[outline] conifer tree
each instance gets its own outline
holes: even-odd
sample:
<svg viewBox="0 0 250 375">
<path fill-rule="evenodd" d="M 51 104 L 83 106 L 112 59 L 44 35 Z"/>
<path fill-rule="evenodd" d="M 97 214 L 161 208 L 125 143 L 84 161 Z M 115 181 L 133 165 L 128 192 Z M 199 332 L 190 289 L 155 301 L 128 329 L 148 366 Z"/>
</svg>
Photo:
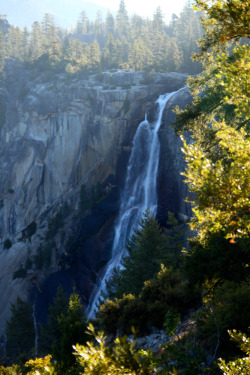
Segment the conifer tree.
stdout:
<svg viewBox="0 0 250 375">
<path fill-rule="evenodd" d="M 127 39 L 129 32 L 129 19 L 126 8 L 124 0 L 121 0 L 120 3 L 119 8 L 116 19 L 117 33 L 117 34 L 120 38 L 122 35 L 126 37 Z"/>
<path fill-rule="evenodd" d="M 76 364 L 76 359 L 73 353 L 72 346 L 75 344 L 85 344 L 86 340 L 86 319 L 83 310 L 79 295 L 74 291 L 71 295 L 68 302 L 67 311 L 58 316 L 58 324 L 60 335 L 60 341 L 53 345 L 52 353 L 54 357 L 58 363 L 58 368 L 62 371 L 68 370 Z"/>
<path fill-rule="evenodd" d="M 35 338 L 35 334 L 32 316 L 32 310 L 29 305 L 25 302 L 18 298 L 15 304 L 11 304 L 11 317 L 7 324 L 6 334 L 7 338 L 7 354 L 11 359 L 16 361 L 25 359 L 28 359 L 31 354 L 32 348 L 34 348 Z"/>
<path fill-rule="evenodd" d="M 127 294 L 131 293 L 137 295 L 138 295 L 142 288 L 145 281 L 150 279 L 157 274 L 160 269 L 160 264 L 166 262 L 167 252 L 166 243 L 161 230 L 159 223 L 155 220 L 154 216 L 150 211 L 146 211 L 138 223 L 138 227 L 134 229 L 132 234 L 128 241 L 127 246 L 128 256 L 124 257 L 121 264 L 122 266 L 119 274 L 117 269 L 114 270 L 113 277 L 107 283 L 107 290 L 113 294 L 112 296 L 107 296 L 110 298 L 114 297 L 121 298 L 124 293 Z"/>
</svg>

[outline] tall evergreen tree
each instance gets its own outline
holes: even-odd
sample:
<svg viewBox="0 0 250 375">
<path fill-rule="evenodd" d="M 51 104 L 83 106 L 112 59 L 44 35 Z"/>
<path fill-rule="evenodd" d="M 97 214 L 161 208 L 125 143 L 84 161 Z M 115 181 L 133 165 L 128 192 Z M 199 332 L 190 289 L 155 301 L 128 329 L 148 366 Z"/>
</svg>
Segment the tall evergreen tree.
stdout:
<svg viewBox="0 0 250 375">
<path fill-rule="evenodd" d="M 42 27 L 40 23 L 36 21 L 32 25 L 31 37 L 30 41 L 30 45 L 32 56 L 35 60 L 36 59 L 45 52 L 43 45 L 43 36 Z"/>
<path fill-rule="evenodd" d="M 67 311 L 58 316 L 58 324 L 60 335 L 60 341 L 54 343 L 52 353 L 58 364 L 58 367 L 62 372 L 71 368 L 76 364 L 76 359 L 72 349 L 72 345 L 77 344 L 85 344 L 87 338 L 86 333 L 86 329 L 87 325 L 85 316 L 83 312 L 83 308 L 78 294 L 74 291 L 70 296 L 68 304 Z"/>
<path fill-rule="evenodd" d="M 107 35 L 112 34 L 114 34 L 115 25 L 115 21 L 113 15 L 108 10 L 106 17 L 106 31 Z"/>
<path fill-rule="evenodd" d="M 46 325 L 41 325 L 41 329 L 39 341 L 39 351 L 43 354 L 47 354 L 52 352 L 52 348 L 60 342 L 61 338 L 61 332 L 58 319 L 62 314 L 66 314 L 68 306 L 68 298 L 63 290 L 62 286 L 58 286 L 57 293 L 53 300 L 53 304 L 49 306 L 48 312 L 48 316 L 47 320 Z"/>
<path fill-rule="evenodd" d="M 119 271 L 115 268 L 112 279 L 107 282 L 108 297 L 111 298 L 116 297 L 121 298 L 125 292 L 126 295 L 130 293 L 138 295 L 142 288 L 145 281 L 150 279 L 155 276 L 160 269 L 160 263 L 166 263 L 167 251 L 166 242 L 159 224 L 155 219 L 153 214 L 148 211 L 146 211 L 140 220 L 137 228 L 135 228 L 127 244 L 128 256 L 123 258 L 121 270 Z"/>
<path fill-rule="evenodd" d="M 32 316 L 32 310 L 29 305 L 25 302 L 18 298 L 16 304 L 11 304 L 11 317 L 7 324 L 6 334 L 7 338 L 7 355 L 14 361 L 28 359 L 34 346 L 35 342 L 35 334 Z"/>
<path fill-rule="evenodd" d="M 119 8 L 116 19 L 117 29 L 117 35 L 121 37 L 122 35 L 126 37 L 127 38 L 129 34 L 129 19 L 126 8 L 124 0 L 121 0 L 120 3 Z"/>
</svg>

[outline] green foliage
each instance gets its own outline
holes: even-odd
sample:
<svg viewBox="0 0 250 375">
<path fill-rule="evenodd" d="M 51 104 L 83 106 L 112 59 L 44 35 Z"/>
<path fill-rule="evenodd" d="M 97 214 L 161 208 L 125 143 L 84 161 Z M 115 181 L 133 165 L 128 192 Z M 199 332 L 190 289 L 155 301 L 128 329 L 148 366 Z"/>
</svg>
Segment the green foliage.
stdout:
<svg viewBox="0 0 250 375">
<path fill-rule="evenodd" d="M 159 375 L 172 374 L 180 374 L 187 375 L 202 374 L 217 375 L 218 373 L 216 367 L 208 363 L 207 359 L 206 354 L 201 346 L 194 342 L 189 335 L 183 338 L 178 338 L 163 347 L 162 352 L 159 359 Z M 174 369 L 172 368 L 174 363 Z M 191 338 L 191 342 L 189 341 Z"/>
<path fill-rule="evenodd" d="M 41 325 L 40 335 L 39 342 L 39 352 L 43 354 L 47 354 L 52 352 L 52 345 L 59 345 L 61 337 L 61 332 L 58 319 L 61 315 L 65 315 L 67 313 L 68 303 L 68 299 L 62 287 L 63 286 L 58 286 L 57 293 L 53 300 L 53 304 L 49 306 L 48 313 L 46 325 Z"/>
<path fill-rule="evenodd" d="M 87 342 L 87 346 L 76 345 L 74 348 L 77 356 L 77 360 L 84 368 L 84 374 L 94 375 L 121 374 L 141 375 L 151 374 L 154 368 L 154 363 L 152 351 L 136 350 L 132 340 L 129 341 L 126 337 L 118 337 L 113 344 L 109 345 L 106 344 L 106 338 L 102 332 L 96 333 L 93 326 L 89 324 L 88 333 L 94 336 L 96 342 Z"/>
<path fill-rule="evenodd" d="M 7 338 L 7 348 L 6 346 L 8 356 L 14 360 L 19 362 L 23 358 L 29 358 L 35 342 L 35 335 L 32 317 L 32 313 L 31 309 L 27 303 L 18 298 L 15 305 L 11 303 L 11 317 L 7 324 L 6 334 Z"/>
<path fill-rule="evenodd" d="M 0 366 L 0 374 L 3 375 L 23 375 L 23 371 L 22 371 L 20 366 L 15 364 L 10 367 L 6 367 Z"/>
<path fill-rule="evenodd" d="M 171 307 L 167 312 L 165 316 L 165 320 L 163 326 L 167 334 L 170 336 L 174 335 L 177 327 L 180 322 L 180 314 L 176 313 Z"/>
<path fill-rule="evenodd" d="M 25 365 L 28 369 L 27 375 L 56 375 L 57 373 L 55 369 L 55 367 L 51 362 L 52 356 L 50 355 L 45 356 L 47 357 L 41 358 L 37 358 L 34 360 L 32 359 L 25 363 Z"/>
<path fill-rule="evenodd" d="M 169 212 L 168 213 L 167 228 L 164 228 L 164 236 L 166 243 L 166 264 L 174 268 L 179 268 L 181 264 L 182 253 L 185 245 L 185 227 L 178 222 L 173 213 Z"/>
<path fill-rule="evenodd" d="M 212 126 L 215 132 L 214 140 L 220 152 L 220 159 L 214 161 L 208 158 L 199 141 L 189 146 L 184 141 L 184 148 L 185 158 L 188 163 L 188 168 L 184 174 L 190 190 L 196 194 L 196 203 L 193 202 L 194 219 L 191 226 L 192 229 L 197 230 L 201 239 L 205 237 L 207 232 L 212 232 L 216 233 L 221 232 L 227 238 L 233 239 L 248 236 L 250 232 L 250 200 L 249 196 L 250 186 L 250 141 L 247 137 L 247 133 L 243 129 L 237 130 L 223 123 L 217 123 Z"/>
<path fill-rule="evenodd" d="M 27 236 L 30 238 L 35 234 L 37 229 L 37 225 L 36 222 L 32 222 L 28 227 L 26 230 Z"/>
<path fill-rule="evenodd" d="M 137 228 L 135 228 L 127 244 L 128 256 L 122 259 L 122 269 L 119 271 L 120 277 L 117 273 L 117 269 L 115 269 L 111 278 L 107 283 L 107 287 L 108 297 L 111 298 L 116 297 L 121 298 L 124 293 L 127 294 L 131 293 L 137 295 L 138 295 L 142 288 L 145 280 L 149 279 L 156 275 L 160 268 L 160 264 L 165 262 L 166 256 L 166 244 L 159 224 L 148 210 L 140 220 Z"/>
<path fill-rule="evenodd" d="M 20 267 L 20 268 L 16 270 L 13 274 L 13 280 L 17 278 L 23 278 L 27 276 L 27 269 L 23 267 Z"/>
<path fill-rule="evenodd" d="M 207 236 L 205 244 L 201 244 L 200 241 L 194 238 L 190 242 L 190 246 L 189 250 L 185 252 L 183 259 L 183 270 L 192 284 L 198 283 L 201 285 L 207 281 L 205 280 L 226 280 L 238 282 L 246 281 L 248 279 L 250 258 L 249 249 L 250 244 L 248 239 L 240 239 L 236 242 L 232 244 L 221 235 L 219 234 L 211 234 Z"/>
<path fill-rule="evenodd" d="M 8 237 L 4 242 L 3 247 L 5 249 L 10 249 L 12 247 L 12 243 Z"/>
<path fill-rule="evenodd" d="M 249 374 L 250 372 L 250 341 L 249 337 L 248 337 L 242 333 L 235 330 L 231 331 L 228 331 L 232 339 L 238 343 L 241 348 L 246 354 L 246 356 L 242 358 L 237 358 L 227 363 L 224 360 L 220 359 L 219 362 L 219 366 L 225 375 L 238 375 Z"/>
<path fill-rule="evenodd" d="M 85 329 L 86 331 L 86 322 L 79 296 L 76 292 L 72 293 L 69 299 L 66 296 L 62 288 L 63 287 L 58 287 L 57 294 L 52 304 L 49 308 L 49 312 L 46 325 L 42 326 L 41 331 L 40 344 L 39 342 L 40 351 L 45 354 L 52 353 L 53 359 L 56 360 L 56 369 L 60 374 L 64 374 L 66 370 L 73 368 L 76 364 L 75 357 L 72 353 L 72 345 L 76 343 L 84 344 L 86 341 Z"/>
<path fill-rule="evenodd" d="M 73 292 L 70 297 L 68 303 L 67 312 L 58 316 L 58 325 L 60 333 L 60 342 L 53 344 L 52 352 L 53 356 L 57 362 L 57 367 L 62 371 L 66 369 L 70 369 L 72 367 L 76 364 L 76 359 L 72 352 L 72 346 L 74 343 L 83 344 L 86 342 L 86 321 L 85 316 L 83 312 L 83 308 L 80 301 L 79 295 L 75 292 Z"/>
<path fill-rule="evenodd" d="M 239 284 L 231 281 L 232 282 L 227 281 L 219 284 L 214 289 L 212 283 L 204 285 L 204 296 L 203 298 L 205 305 L 198 315 L 197 325 L 198 325 L 197 335 L 200 340 L 204 340 L 206 337 L 206 343 L 205 345 L 208 350 L 214 350 L 219 340 L 220 344 L 219 349 L 221 353 L 230 354 L 235 351 L 235 347 L 232 347 L 228 341 L 227 330 L 233 327 L 238 330 L 246 331 L 248 329 L 250 316 L 250 292 L 248 283 L 243 283 Z"/>
<path fill-rule="evenodd" d="M 184 254 L 184 270 L 191 283 L 199 283 L 202 287 L 204 307 L 198 314 L 197 328 L 197 336 L 215 359 L 219 351 L 228 355 L 236 350 L 228 343 L 227 330 L 233 328 L 246 331 L 249 321 L 249 256 L 250 210 L 249 191 L 250 187 L 249 140 L 249 95 L 248 91 L 249 69 L 249 13 L 246 9 L 249 5 L 249 1 L 237 0 L 224 1 L 216 0 L 212 2 L 196 0 L 197 7 L 204 12 L 203 25 L 206 33 L 199 43 L 200 51 L 194 58 L 203 62 L 204 70 L 202 74 L 189 79 L 189 85 L 195 100 L 183 111 L 177 111 L 176 132 L 187 130 L 192 132 L 193 142 L 184 142 L 184 154 L 188 165 L 184 175 L 191 191 L 195 193 L 194 212 L 191 227 L 198 234 L 190 243 L 191 249 Z"/>
<path fill-rule="evenodd" d="M 203 23 L 206 33 L 200 41 L 200 51 L 195 58 L 203 60 L 204 72 L 199 76 L 189 79 L 189 85 L 194 96 L 194 102 L 183 111 L 179 111 L 179 115 L 176 122 L 177 130 L 192 130 L 194 142 L 190 144 L 184 144 L 184 151 L 188 167 L 185 173 L 190 189 L 196 193 L 196 203 L 194 209 L 194 216 L 192 227 L 197 230 L 201 241 L 205 238 L 207 232 L 221 233 L 232 242 L 238 238 L 249 236 L 250 208 L 249 195 L 249 177 L 250 173 L 248 128 L 249 124 L 249 95 L 247 90 L 249 74 L 249 44 L 246 38 L 250 36 L 249 27 L 243 28 L 249 21 L 249 12 L 241 13 L 247 6 L 245 1 L 239 0 L 224 1 L 216 0 L 211 4 L 197 0 L 197 7 L 205 12 Z M 234 42 L 233 49 L 228 42 L 230 40 Z"/>
<path fill-rule="evenodd" d="M 186 6 L 179 16 L 168 25 L 165 24 L 161 12 L 157 11 L 153 19 L 144 19 L 137 14 L 130 18 L 126 11 L 126 6 L 121 6 L 118 11 L 116 19 L 109 11 L 105 21 L 97 17 L 96 22 L 90 22 L 86 14 L 83 20 L 81 14 L 76 26 L 70 33 L 55 26 L 54 20 L 51 14 L 46 13 L 41 23 L 34 21 L 31 32 L 25 27 L 23 31 L 17 27 L 10 26 L 6 35 L 0 32 L 0 72 L 4 70 L 5 61 L 10 58 L 15 59 L 29 66 L 35 72 L 43 73 L 44 78 L 48 80 L 54 80 L 56 73 L 65 72 L 72 76 L 83 72 L 99 74 L 101 71 L 127 69 L 154 71 L 181 71 L 185 70 L 193 73 L 197 73 L 197 63 L 192 62 L 190 58 L 192 52 L 196 51 L 196 40 L 201 36 L 202 32 L 197 12 Z M 20 87 L 19 99 L 23 100 L 27 93 L 26 87 Z M 103 79 L 99 75 L 98 80 Z"/>
<path fill-rule="evenodd" d="M 129 334 L 133 325 L 138 331 L 140 335 L 148 332 L 150 327 L 162 328 L 166 319 L 166 314 L 174 311 L 174 316 L 184 316 L 190 308 L 200 303 L 200 292 L 199 288 L 191 287 L 186 279 L 184 279 L 179 270 L 175 271 L 166 268 L 162 266 L 162 268 L 159 272 L 156 277 L 146 282 L 139 295 L 135 296 L 131 294 L 123 295 L 122 299 L 106 300 L 100 307 L 97 315 L 99 323 L 107 333 L 115 334 L 117 330 Z"/>
</svg>

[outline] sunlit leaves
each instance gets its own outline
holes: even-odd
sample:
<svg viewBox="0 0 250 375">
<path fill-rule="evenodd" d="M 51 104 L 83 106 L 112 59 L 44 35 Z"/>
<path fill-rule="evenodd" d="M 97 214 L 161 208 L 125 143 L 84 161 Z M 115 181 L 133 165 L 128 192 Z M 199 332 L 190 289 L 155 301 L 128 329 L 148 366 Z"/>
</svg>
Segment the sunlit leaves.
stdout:
<svg viewBox="0 0 250 375">
<path fill-rule="evenodd" d="M 189 185 L 190 190 L 196 194 L 196 202 L 193 209 L 194 213 L 194 217 L 192 223 L 192 228 L 198 231 L 198 235 L 202 238 L 209 232 L 223 232 L 226 238 L 232 239 L 245 236 L 249 236 L 250 230 L 250 155 L 250 141 L 245 131 L 242 129 L 238 131 L 224 123 L 216 123 L 213 128 L 216 130 L 215 138 L 221 158 L 213 162 L 207 156 L 204 152 L 199 142 L 187 145 L 184 141 L 184 148 L 185 158 L 188 163 L 188 167 L 184 174 Z"/>
<path fill-rule="evenodd" d="M 213 1 L 196 0 L 196 9 L 203 11 L 206 15 L 203 19 L 203 23 L 206 33 L 205 37 L 200 41 L 201 54 L 211 48 L 215 48 L 215 49 L 231 40 L 236 41 L 242 38 L 249 38 L 250 34 L 249 12 L 250 6 L 250 0 L 211 0 Z"/>
<path fill-rule="evenodd" d="M 235 330 L 231 331 L 228 331 L 232 339 L 238 343 L 243 351 L 247 354 L 246 356 L 242 358 L 238 358 L 229 362 L 226 364 L 224 360 L 220 359 L 219 362 L 219 366 L 225 375 L 240 375 L 249 374 L 250 372 L 250 338 L 245 335 L 242 333 Z"/>
</svg>

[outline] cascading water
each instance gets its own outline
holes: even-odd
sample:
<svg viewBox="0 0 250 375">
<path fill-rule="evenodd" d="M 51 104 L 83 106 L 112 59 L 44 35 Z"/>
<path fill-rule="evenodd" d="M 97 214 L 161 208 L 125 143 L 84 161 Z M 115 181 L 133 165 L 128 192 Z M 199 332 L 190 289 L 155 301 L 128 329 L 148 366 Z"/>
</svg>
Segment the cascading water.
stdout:
<svg viewBox="0 0 250 375">
<path fill-rule="evenodd" d="M 157 208 L 157 179 L 160 148 L 160 143 L 158 137 L 158 131 L 160 127 L 163 113 L 165 107 L 170 98 L 176 93 L 181 90 L 180 90 L 160 96 L 156 102 L 159 106 L 156 122 L 152 124 L 148 123 L 147 114 L 144 121 L 140 123 L 137 130 L 132 143 L 132 150 L 128 165 L 125 187 L 121 198 L 121 202 L 118 219 L 115 228 L 115 234 L 112 249 L 112 257 L 107 266 L 103 277 L 99 287 L 94 292 L 90 301 L 86 314 L 88 319 L 94 317 L 98 302 L 102 292 L 106 290 L 106 281 L 111 277 L 114 267 L 119 267 L 122 259 L 126 253 L 126 242 L 133 228 L 137 225 L 139 220 L 147 208 L 154 214 L 156 214 Z"/>
</svg>

